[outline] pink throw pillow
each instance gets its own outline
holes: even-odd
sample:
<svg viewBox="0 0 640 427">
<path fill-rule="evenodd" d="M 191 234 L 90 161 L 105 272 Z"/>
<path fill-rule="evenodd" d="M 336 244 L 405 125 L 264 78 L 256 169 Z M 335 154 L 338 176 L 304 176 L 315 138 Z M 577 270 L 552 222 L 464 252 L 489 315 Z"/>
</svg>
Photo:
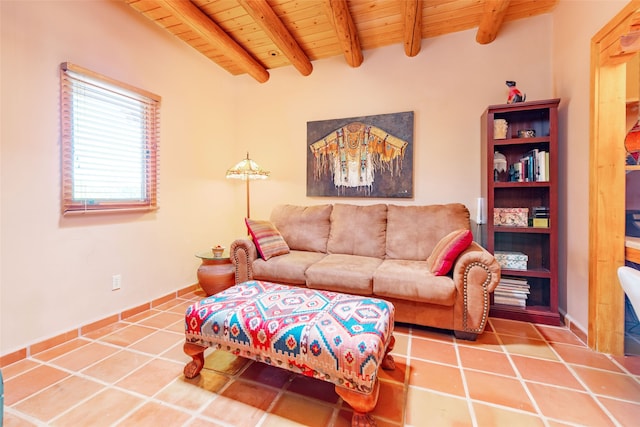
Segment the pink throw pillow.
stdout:
<svg viewBox="0 0 640 427">
<path fill-rule="evenodd" d="M 270 259 L 272 257 L 289 253 L 290 249 L 286 242 L 277 229 L 270 221 L 254 220 L 247 218 L 245 220 L 248 230 L 261 257 L 266 260 Z"/>
<path fill-rule="evenodd" d="M 440 240 L 435 247 L 432 253 L 427 260 L 431 272 L 437 276 L 446 275 L 451 269 L 455 260 L 472 242 L 473 236 L 470 230 L 466 229 L 462 229 L 451 232 Z"/>
</svg>

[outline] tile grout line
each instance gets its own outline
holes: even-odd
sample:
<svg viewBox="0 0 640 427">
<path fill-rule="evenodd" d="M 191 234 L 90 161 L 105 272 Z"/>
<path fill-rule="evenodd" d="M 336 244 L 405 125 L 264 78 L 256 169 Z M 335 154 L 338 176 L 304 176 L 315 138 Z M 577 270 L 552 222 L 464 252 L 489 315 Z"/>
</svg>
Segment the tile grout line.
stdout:
<svg viewBox="0 0 640 427">
<path fill-rule="evenodd" d="M 492 328 L 496 333 L 496 337 L 508 360 L 515 374 L 515 378 L 521 385 L 524 389 L 526 394 L 529 398 L 535 410 L 538 417 L 543 423 L 546 427 L 550 427 L 546 416 L 542 412 L 538 403 L 535 399 L 522 375 L 520 371 L 517 367 L 511 356 L 511 352 L 508 351 L 508 347 L 504 343 L 501 334 L 499 334 L 493 324 L 491 323 Z M 529 325 L 535 330 L 538 335 L 541 335 L 534 325 L 528 322 L 524 322 Z"/>
<path fill-rule="evenodd" d="M 176 304 L 165 308 L 152 315 L 141 318 L 134 322 L 129 319 L 122 320 L 125 326 L 100 337 L 90 338 L 84 335 L 73 339 L 82 340 L 88 342 L 80 347 L 72 349 L 49 360 L 41 360 L 34 357 L 28 357 L 22 360 L 30 360 L 36 365 L 10 378 L 17 377 L 42 366 L 48 366 L 69 373 L 73 376 L 86 379 L 101 384 L 107 384 L 103 389 L 96 392 L 91 397 L 109 388 L 115 389 L 142 398 L 142 402 L 116 421 L 120 423 L 133 413 L 145 405 L 150 402 L 170 407 L 190 417 L 183 425 L 187 425 L 197 419 L 206 419 L 220 423 L 220 420 L 213 419 L 201 413 L 215 399 L 209 400 L 201 405 L 197 410 L 185 408 L 174 404 L 157 399 L 157 396 L 177 381 L 180 381 L 180 375 L 156 391 L 153 395 L 149 396 L 130 390 L 125 389 L 115 385 L 117 382 L 138 371 L 148 364 L 156 360 L 178 364 L 182 362 L 163 355 L 175 348 L 179 343 L 173 344 L 157 352 L 149 353 L 131 348 L 138 343 L 162 331 L 179 336 L 179 332 L 168 329 L 181 322 L 179 319 L 165 327 L 145 325 L 141 323 L 164 313 L 179 314 L 175 311 L 170 311 L 180 304 Z M 99 363 L 124 351 L 132 352 L 138 354 L 149 357 L 148 361 L 125 374 L 111 383 L 107 383 L 99 379 L 83 373 L 69 370 L 65 368 L 55 365 L 54 361 L 73 352 L 81 351 L 83 347 L 92 343 L 95 343 L 112 347 L 119 350 L 82 368 L 82 372 L 87 370 Z M 407 411 L 408 395 L 409 387 L 414 387 L 409 385 L 410 373 L 410 368 L 412 359 L 419 360 L 424 360 L 428 362 L 445 366 L 452 366 L 445 363 L 433 361 L 427 359 L 415 358 L 411 356 L 411 351 L 413 343 L 413 339 L 425 339 L 434 342 L 441 342 L 443 341 L 427 337 L 419 337 L 414 335 L 414 330 L 410 327 L 405 335 L 409 338 L 407 342 L 406 369 L 404 373 L 404 381 L 403 385 L 404 389 L 405 403 L 402 409 L 402 422 L 406 421 Z M 627 402 L 630 401 L 620 398 L 603 395 L 593 392 L 577 377 L 577 373 L 572 369 L 570 364 L 563 359 L 551 345 L 557 341 L 550 341 L 542 334 L 540 330 L 533 325 L 534 328 L 538 335 L 542 335 L 542 340 L 552 351 L 561 363 L 570 371 L 572 375 L 585 390 L 579 393 L 588 393 L 590 396 L 616 425 L 620 425 L 615 418 L 603 407 L 599 399 L 604 398 Z M 128 343 L 127 347 L 100 340 L 132 325 L 136 325 L 142 327 L 152 329 L 153 332 L 135 341 Z M 526 386 L 527 383 L 536 384 L 540 384 L 557 388 L 565 388 L 572 391 L 579 391 L 577 390 L 555 384 L 548 384 L 537 381 L 525 381 L 515 366 L 511 353 L 508 352 L 500 334 L 494 328 L 494 332 L 502 351 L 486 348 L 476 347 L 482 350 L 505 354 L 509 360 L 516 373 L 516 377 L 521 383 L 537 409 L 537 403 Z M 631 376 L 634 380 L 638 381 L 640 379 L 631 373 L 615 359 L 609 356 L 609 360 L 611 360 L 616 367 L 621 368 L 622 373 L 581 364 L 578 365 L 590 369 L 627 376 Z M 333 407 L 331 422 L 335 422 L 342 407 L 339 399 L 336 403 L 330 405 L 326 402 L 304 395 L 300 395 L 301 398 L 314 402 L 318 400 L 319 403 Z M 460 345 L 466 345 L 455 339 L 452 343 L 454 346 L 458 368 L 464 373 L 464 369 L 474 370 L 482 372 L 489 372 L 470 368 L 463 368 L 460 352 Z M 277 388 L 279 394 L 262 416 L 266 423 L 266 418 L 280 397 L 285 393 L 284 387 Z M 506 409 L 515 412 L 534 415 L 530 412 L 487 402 L 478 401 L 477 402 L 491 406 Z M 38 391 L 13 404 L 12 406 L 16 405 L 33 396 L 37 395 L 41 392 L 48 389 L 69 378 L 68 376 L 43 389 Z M 470 398 L 466 378 L 463 373 L 463 386 L 465 389 L 465 397 L 470 406 L 477 401 Z M 417 389 L 421 389 L 441 395 L 453 397 L 459 399 L 460 396 L 451 395 L 426 388 L 416 386 Z M 23 413 L 12 407 L 10 412 L 20 418 L 30 417 L 27 413 Z M 554 421 L 554 418 L 542 416 L 540 418 L 547 426 L 549 421 Z M 235 375 L 240 375 L 253 363 L 258 363 L 253 361 Z M 476 414 L 470 411 L 474 425 L 477 425 Z M 523 355 L 524 357 L 542 360 L 549 360 L 536 356 L 531 356 Z M 45 351 L 52 350 L 67 343 L 66 341 Z M 378 419 L 395 424 L 395 422 L 381 417 Z M 234 380 L 232 380 L 226 383 L 222 390 L 227 388 Z M 573 344 L 559 341 L 557 342 L 573 346 Z M 61 416 L 63 414 L 57 414 L 52 420 Z M 558 419 L 557 422 L 567 423 L 568 422 Z M 243 381 L 255 382 L 256 381 L 243 379 Z M 42 422 L 38 421 L 36 425 L 42 425 Z M 287 384 L 287 389 L 291 382 L 291 379 Z M 185 300 L 185 302 L 191 302 L 194 300 Z M 151 307 L 150 311 L 156 309 Z M 512 375 L 507 377 L 514 378 Z M 386 382 L 390 380 L 382 380 Z"/>
<path fill-rule="evenodd" d="M 464 394 L 473 427 L 478 427 L 478 422 L 473 403 L 471 399 L 469 387 L 464 367 L 463 368 L 462 359 L 460 353 L 460 349 L 458 344 L 458 340 L 454 335 L 454 349 L 456 357 L 457 365 L 459 371 L 461 376 L 462 385 L 463 385 Z"/>
<path fill-rule="evenodd" d="M 636 383 L 640 384 L 640 375 L 635 375 L 630 371 L 621 363 L 614 357 L 613 356 L 609 354 L 605 354 L 611 362 L 615 365 L 620 369 L 621 369 L 622 373 L 632 378 Z"/>
<path fill-rule="evenodd" d="M 146 311 L 150 311 L 154 310 L 159 312 L 151 316 L 145 317 L 134 322 L 122 320 L 129 325 L 122 328 L 97 338 L 86 338 L 92 342 L 116 348 L 120 348 L 118 352 L 109 355 L 86 366 L 80 371 L 73 371 L 72 375 L 101 384 L 103 388 L 69 408 L 47 422 L 52 422 L 70 412 L 83 404 L 92 398 L 110 389 L 122 392 L 141 399 L 140 403 L 124 414 L 118 419 L 114 421 L 113 426 L 118 425 L 144 406 L 149 403 L 156 403 L 168 407 L 196 418 L 198 414 L 193 411 L 156 398 L 156 396 L 172 384 L 180 379 L 181 375 L 178 376 L 150 396 L 118 386 L 117 383 L 131 375 L 143 369 L 148 365 L 155 360 L 159 360 L 178 364 L 177 361 L 161 357 L 161 355 L 173 348 L 176 344 L 158 353 L 147 353 L 130 347 L 161 331 L 166 331 L 166 329 L 147 325 L 143 325 L 139 323 L 161 314 L 170 312 L 166 310 L 160 310 L 153 307 Z M 146 362 L 124 374 L 110 383 L 84 373 L 88 369 L 123 351 L 130 352 L 150 358 Z M 152 333 L 128 344 L 126 347 L 100 340 L 132 325 L 135 325 L 155 329 Z M 75 349 L 50 360 L 52 362 L 63 356 L 79 349 Z M 171 326 L 180 321 L 177 321 L 168 326 Z M 173 333 L 173 331 L 167 331 Z"/>
<path fill-rule="evenodd" d="M 403 392 L 404 396 L 404 401 L 405 403 L 402 409 L 402 422 L 405 426 L 407 422 L 407 408 L 409 401 L 410 380 L 411 362 L 412 358 L 411 353 L 413 341 L 413 328 L 409 327 L 407 335 L 407 347 L 405 361 L 406 359 L 405 366 L 404 382 L 403 384 L 404 388 Z"/>
<path fill-rule="evenodd" d="M 99 340 L 118 331 L 114 331 L 98 338 L 92 338 L 83 336 L 73 339 L 83 339 L 89 342 L 86 345 L 93 343 L 107 346 L 116 349 L 117 351 L 93 362 L 87 365 L 78 371 L 71 370 L 55 363 L 55 361 L 74 352 L 83 350 L 84 345 L 61 354 L 49 360 L 38 359 L 36 354 L 23 360 L 30 360 L 39 364 L 10 378 L 16 378 L 42 366 L 46 366 L 67 373 L 68 375 L 42 389 L 23 398 L 13 403 L 12 407 L 21 403 L 44 392 L 66 380 L 74 376 L 100 384 L 103 388 L 89 397 L 93 397 L 101 392 L 106 388 L 117 387 L 115 382 L 120 381 L 133 373 L 138 371 L 153 360 L 161 358 L 160 356 L 143 352 L 129 347 L 143 340 L 161 330 L 156 327 L 154 332 L 131 343 L 125 347 Z M 83 372 L 90 368 L 123 351 L 129 351 L 147 357 L 151 358 L 142 365 L 128 372 L 118 379 L 113 383 L 109 383 L 99 378 L 88 375 Z M 51 422 L 78 405 L 74 405 L 67 410 L 51 419 L 47 423 Z M 47 350 L 48 351 L 65 344 L 66 342 L 58 345 Z M 122 391 L 132 392 L 125 389 L 119 388 Z M 80 401 L 85 402 L 88 398 Z M 130 323 L 131 326 L 136 323 Z M 46 352 L 44 351 L 37 354 Z"/>
<path fill-rule="evenodd" d="M 564 359 L 537 328 L 535 328 L 538 333 L 542 336 L 544 341 L 548 347 L 564 366 L 569 370 L 576 380 L 585 390 L 584 392 L 578 391 L 576 392 L 584 393 L 590 396 L 591 398 L 597 405 L 614 424 L 615 426 L 622 427 L 615 417 L 610 412 L 600 401 L 595 393 L 592 393 L 591 389 L 584 382 L 573 368 L 570 363 L 564 360 Z M 579 365 L 584 366 L 589 367 L 585 365 Z M 552 386 L 556 385 L 549 385 Z"/>
</svg>

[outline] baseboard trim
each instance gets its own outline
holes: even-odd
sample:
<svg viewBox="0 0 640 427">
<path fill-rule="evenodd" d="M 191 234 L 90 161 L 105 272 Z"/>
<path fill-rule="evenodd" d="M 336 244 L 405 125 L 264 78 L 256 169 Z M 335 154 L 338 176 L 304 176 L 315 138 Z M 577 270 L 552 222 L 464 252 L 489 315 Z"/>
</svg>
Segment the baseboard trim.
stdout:
<svg viewBox="0 0 640 427">
<path fill-rule="evenodd" d="M 153 300 L 151 302 L 139 305 L 135 307 L 127 309 L 119 313 L 111 315 L 105 318 L 49 338 L 30 345 L 5 355 L 0 356 L 0 368 L 4 367 L 64 343 L 80 337 L 88 333 L 133 316 L 142 312 L 158 306 L 172 300 L 201 289 L 198 284 L 193 284 Z"/>
<path fill-rule="evenodd" d="M 588 345 L 588 334 L 579 324 L 575 322 L 571 316 L 561 311 L 560 310 L 561 319 L 567 328 L 575 335 L 586 345 Z"/>
</svg>

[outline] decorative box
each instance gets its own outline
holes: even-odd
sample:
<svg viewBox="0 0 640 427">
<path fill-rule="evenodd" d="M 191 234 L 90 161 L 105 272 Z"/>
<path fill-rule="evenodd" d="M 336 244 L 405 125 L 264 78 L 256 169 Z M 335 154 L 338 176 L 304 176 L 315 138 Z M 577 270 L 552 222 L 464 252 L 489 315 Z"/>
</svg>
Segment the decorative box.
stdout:
<svg viewBox="0 0 640 427">
<path fill-rule="evenodd" d="M 549 218 L 533 218 L 533 227 L 542 228 L 548 228 L 549 226 Z"/>
<path fill-rule="evenodd" d="M 528 227 L 528 208 L 494 208 L 494 225 L 499 226 Z"/>
<path fill-rule="evenodd" d="M 500 251 L 495 251 L 494 256 L 498 262 L 501 268 L 507 269 L 520 270 L 527 270 L 528 256 L 525 254 L 520 252 Z"/>
</svg>

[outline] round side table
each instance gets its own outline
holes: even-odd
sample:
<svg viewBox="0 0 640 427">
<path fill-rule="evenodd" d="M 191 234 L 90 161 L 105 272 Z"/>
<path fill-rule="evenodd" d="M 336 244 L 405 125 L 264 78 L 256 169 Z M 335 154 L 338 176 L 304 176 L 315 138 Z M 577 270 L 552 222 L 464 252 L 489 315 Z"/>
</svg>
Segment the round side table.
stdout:
<svg viewBox="0 0 640 427">
<path fill-rule="evenodd" d="M 202 262 L 197 271 L 197 277 L 200 286 L 205 292 L 209 296 L 224 290 L 235 284 L 235 273 L 234 268 L 229 257 L 224 254 L 220 257 L 214 257 L 212 250 L 208 250 L 197 253 L 196 257 L 200 258 Z"/>
</svg>

